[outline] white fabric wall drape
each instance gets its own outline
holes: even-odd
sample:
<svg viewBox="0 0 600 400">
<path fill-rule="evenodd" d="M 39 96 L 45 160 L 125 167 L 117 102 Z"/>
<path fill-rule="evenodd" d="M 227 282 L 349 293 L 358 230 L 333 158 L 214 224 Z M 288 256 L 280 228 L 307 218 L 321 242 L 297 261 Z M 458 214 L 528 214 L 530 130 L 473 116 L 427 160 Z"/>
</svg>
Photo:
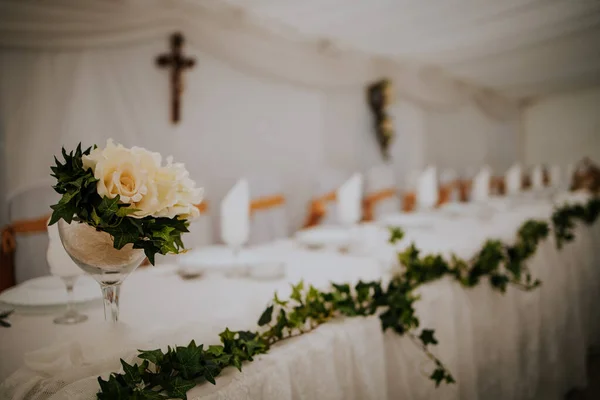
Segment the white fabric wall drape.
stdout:
<svg viewBox="0 0 600 400">
<path fill-rule="evenodd" d="M 127 6 L 89 0 L 81 1 L 57 0 L 42 3 L 26 0 L 17 2 L 0 0 L 0 145 L 5 149 L 0 155 L 7 193 L 48 177 L 53 155 L 59 153 L 61 146 L 72 149 L 77 143 L 102 145 L 109 136 L 127 146 L 140 145 L 185 162 L 193 177 L 207 189 L 208 201 L 215 206 L 231 183 L 247 173 L 259 174 L 277 171 L 284 183 L 292 229 L 301 226 L 318 172 L 327 166 L 348 171 L 364 170 L 381 162 L 364 91 L 371 79 L 389 71 L 400 98 L 390 110 L 397 131 L 391 152 L 400 183 L 409 170 L 423 167 L 425 162 L 445 162 L 444 157 L 425 158 L 427 129 L 425 109 L 461 110 L 472 90 L 433 71 L 386 65 L 388 69 L 366 68 L 382 61 L 350 52 L 335 55 L 314 50 L 310 41 L 289 42 L 289 37 L 270 34 L 226 7 L 202 8 L 182 2 L 133 2 Z M 167 50 L 167 38 L 174 28 L 181 28 L 189 40 L 184 52 L 197 58 L 197 66 L 186 73 L 181 124 L 174 128 L 169 121 L 169 75 L 154 64 L 155 57 Z M 482 146 L 489 125 L 467 126 Z M 461 167 L 462 158 L 450 161 L 448 167 Z M 440 131 L 448 128 L 444 123 L 438 124 Z M 499 102 L 510 110 L 512 103 Z"/>
<path fill-rule="evenodd" d="M 428 163 L 437 165 L 443 169 L 449 168 L 461 173 L 471 170 L 475 170 L 485 164 L 489 165 L 496 173 L 505 171 L 517 158 L 520 131 L 519 114 L 515 113 L 513 119 L 502 121 L 490 119 L 472 107 L 466 107 L 457 112 L 429 112 L 426 116 L 426 159 Z"/>
<path fill-rule="evenodd" d="M 596 162 L 600 164 L 600 115 L 599 111 L 600 97 L 600 86 L 585 90 L 547 98 L 526 109 L 523 119 L 526 134 L 524 142 L 526 163 L 533 164 L 555 163 L 565 167 L 578 161 L 586 155 Z"/>
<path fill-rule="evenodd" d="M 111 47 L 126 46 L 162 38 L 176 30 L 183 31 L 192 43 L 206 53 L 270 79 L 277 79 L 308 87 L 362 87 L 368 81 L 386 76 L 394 80 L 399 95 L 424 107 L 440 110 L 455 109 L 465 104 L 474 104 L 493 118 L 504 119 L 519 103 L 506 98 L 491 90 L 475 86 L 448 76 L 442 70 L 414 63 L 378 57 L 358 51 L 338 48 L 329 41 L 300 34 L 294 30 L 271 21 L 258 20 L 242 10 L 222 2 L 192 1 L 188 0 L 166 1 L 155 0 L 139 1 L 129 0 L 117 4 L 94 0 L 56 0 L 45 2 L 26 0 L 3 0 L 0 5 L 0 47 L 64 50 L 78 50 L 96 47 Z"/>
</svg>

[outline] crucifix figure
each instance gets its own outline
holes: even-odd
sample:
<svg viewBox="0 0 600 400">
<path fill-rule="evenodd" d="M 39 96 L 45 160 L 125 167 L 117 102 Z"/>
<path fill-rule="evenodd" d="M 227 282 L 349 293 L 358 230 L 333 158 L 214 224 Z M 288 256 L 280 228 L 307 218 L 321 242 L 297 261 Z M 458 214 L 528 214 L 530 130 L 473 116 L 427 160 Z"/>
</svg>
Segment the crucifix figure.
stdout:
<svg viewBox="0 0 600 400">
<path fill-rule="evenodd" d="M 170 67 L 171 95 L 171 119 L 174 124 L 178 123 L 180 119 L 181 96 L 183 89 L 183 84 L 182 73 L 185 69 L 193 67 L 195 64 L 195 59 L 191 58 L 186 58 L 183 54 L 183 48 L 184 38 L 181 33 L 174 33 L 170 38 L 171 51 L 169 53 L 160 55 L 156 61 L 159 67 Z"/>
</svg>

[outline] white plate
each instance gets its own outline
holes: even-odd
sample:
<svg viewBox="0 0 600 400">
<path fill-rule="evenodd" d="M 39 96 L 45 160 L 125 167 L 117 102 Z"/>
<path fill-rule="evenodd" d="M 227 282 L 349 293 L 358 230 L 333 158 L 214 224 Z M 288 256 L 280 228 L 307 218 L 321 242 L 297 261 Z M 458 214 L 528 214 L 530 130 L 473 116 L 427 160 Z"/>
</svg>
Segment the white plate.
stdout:
<svg viewBox="0 0 600 400">
<path fill-rule="evenodd" d="M 12 288 L 6 290 L 0 294 L 0 302 L 17 307 L 41 307 L 67 305 L 67 294 L 65 285 L 59 277 L 51 276 L 45 276 L 26 281 Z M 73 299 L 75 304 L 88 302 L 102 297 L 100 288 L 97 282 L 88 276 L 82 275 L 76 280 L 73 293 Z"/>
<path fill-rule="evenodd" d="M 404 228 L 408 228 L 429 229 L 433 228 L 436 220 L 440 218 L 440 215 L 435 215 L 431 213 L 421 213 L 418 212 L 414 213 L 399 213 L 385 216 L 377 222 L 384 226 L 390 226 Z"/>
<path fill-rule="evenodd" d="M 303 245 L 311 248 L 330 247 L 341 248 L 349 246 L 351 241 L 351 232 L 347 229 L 336 227 L 329 227 L 323 226 L 297 232 L 295 235 L 296 240 Z"/>
</svg>

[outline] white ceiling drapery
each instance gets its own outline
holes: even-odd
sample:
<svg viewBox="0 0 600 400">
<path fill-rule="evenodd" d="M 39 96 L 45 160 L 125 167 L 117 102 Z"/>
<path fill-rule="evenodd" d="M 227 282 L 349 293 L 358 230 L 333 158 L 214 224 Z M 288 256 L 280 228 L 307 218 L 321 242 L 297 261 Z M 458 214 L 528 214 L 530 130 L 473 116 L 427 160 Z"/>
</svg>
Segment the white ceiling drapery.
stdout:
<svg viewBox="0 0 600 400">
<path fill-rule="evenodd" d="M 29 0 L 5 0 L 0 2 L 0 47 L 10 48 L 64 51 L 106 47 L 128 46 L 161 38 L 177 30 L 184 32 L 189 42 L 199 49 L 240 69 L 244 69 L 254 74 L 302 86 L 322 88 L 338 88 L 362 86 L 375 79 L 387 77 L 393 80 L 397 95 L 427 109 L 438 111 L 450 111 L 472 103 L 492 118 L 500 120 L 514 118 L 520 103 L 493 90 L 456 79 L 439 68 L 375 54 L 349 46 L 344 48 L 314 35 L 300 33 L 273 20 L 265 21 L 239 7 L 221 2 L 193 1 L 130 1 L 118 3 L 94 0 L 57 0 L 40 2 Z"/>
<path fill-rule="evenodd" d="M 293 27 L 302 33 L 326 37 L 341 43 L 351 44 L 353 48 L 379 55 L 439 65 L 451 74 L 492 88 L 512 97 L 536 97 L 584 88 L 600 84 L 600 2 L 596 0 L 430 0 L 426 1 L 404 0 L 376 0 L 349 2 L 345 0 L 224 0 L 231 4 L 238 5 L 263 18 L 272 19 Z"/>
</svg>

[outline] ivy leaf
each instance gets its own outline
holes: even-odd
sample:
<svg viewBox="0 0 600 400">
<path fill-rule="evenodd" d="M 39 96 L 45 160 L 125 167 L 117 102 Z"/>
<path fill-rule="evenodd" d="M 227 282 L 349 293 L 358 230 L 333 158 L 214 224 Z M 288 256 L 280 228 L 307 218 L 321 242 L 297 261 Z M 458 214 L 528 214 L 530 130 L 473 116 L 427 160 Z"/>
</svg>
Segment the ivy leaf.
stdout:
<svg viewBox="0 0 600 400">
<path fill-rule="evenodd" d="M 399 227 L 388 227 L 390 235 L 389 242 L 390 244 L 394 244 L 402 240 L 404 236 L 404 231 Z"/>
<path fill-rule="evenodd" d="M 292 294 L 290 296 L 291 299 L 297 301 L 298 303 L 302 303 L 302 292 L 304 289 L 304 282 L 301 280 L 298 284 L 294 285 L 291 285 L 292 290 Z"/>
<path fill-rule="evenodd" d="M 161 394 L 161 392 L 150 388 L 145 388 L 144 390 L 140 392 L 136 392 L 136 394 L 140 400 L 165 400 L 167 399 L 166 395 Z"/>
<path fill-rule="evenodd" d="M 223 346 L 217 345 L 210 345 L 206 352 L 216 357 L 221 356 L 219 355 L 223 354 L 224 348 Z"/>
<path fill-rule="evenodd" d="M 273 309 L 274 311 L 274 307 L 275 306 L 271 305 L 262 313 L 258 321 L 258 326 L 263 326 L 270 323 L 272 319 Z"/>
<path fill-rule="evenodd" d="M 279 299 L 276 292 L 275 292 L 273 300 L 274 304 L 278 305 L 282 307 L 283 307 L 287 306 L 288 302 L 289 301 L 284 301 Z"/>
<path fill-rule="evenodd" d="M 437 388 L 440 384 L 443 380 L 447 379 L 446 378 L 446 373 L 444 369 L 440 367 L 439 367 L 434 370 L 434 371 L 430 377 L 435 383 Z"/>
<path fill-rule="evenodd" d="M 157 349 L 155 350 L 148 350 L 150 351 L 139 350 L 138 358 L 139 358 L 143 360 L 147 360 L 152 363 L 156 365 L 160 365 L 164 359 L 164 354 L 162 350 L 161 349 Z"/>
<path fill-rule="evenodd" d="M 429 329 L 423 329 L 419 337 L 419 338 L 425 347 L 431 344 L 433 345 L 437 345 L 438 343 L 434 336 L 434 331 Z"/>
<path fill-rule="evenodd" d="M 177 347 L 174 354 L 173 363 L 173 368 L 181 374 L 184 379 L 193 379 L 194 376 L 203 370 L 203 366 L 201 364 L 202 347 L 196 347 L 194 342 L 192 341 L 188 347 Z"/>
<path fill-rule="evenodd" d="M 235 338 L 235 333 L 226 328 L 225 331 L 224 331 L 219 335 L 223 343 L 224 342 L 233 341 Z"/>
<path fill-rule="evenodd" d="M 114 374 L 111 374 L 108 380 L 106 381 L 99 377 L 98 380 L 101 390 L 101 392 L 97 393 L 97 398 L 100 400 L 129 400 L 132 393 L 131 389 L 125 385 L 121 384 L 117 379 Z"/>
<path fill-rule="evenodd" d="M 178 376 L 169 382 L 168 389 L 169 396 L 173 398 L 183 399 L 187 399 L 187 392 L 196 386 L 195 382 L 190 380 L 183 379 Z"/>
<path fill-rule="evenodd" d="M 116 195 L 113 199 L 104 196 L 101 201 L 97 208 L 99 213 L 104 216 L 105 215 L 116 214 L 119 209 L 120 196 Z"/>
<path fill-rule="evenodd" d="M 139 383 L 143 381 L 139 371 L 137 363 L 132 366 L 127 363 L 122 359 L 120 359 L 123 368 L 124 374 L 122 375 L 125 382 L 130 386 L 134 386 Z"/>
</svg>

